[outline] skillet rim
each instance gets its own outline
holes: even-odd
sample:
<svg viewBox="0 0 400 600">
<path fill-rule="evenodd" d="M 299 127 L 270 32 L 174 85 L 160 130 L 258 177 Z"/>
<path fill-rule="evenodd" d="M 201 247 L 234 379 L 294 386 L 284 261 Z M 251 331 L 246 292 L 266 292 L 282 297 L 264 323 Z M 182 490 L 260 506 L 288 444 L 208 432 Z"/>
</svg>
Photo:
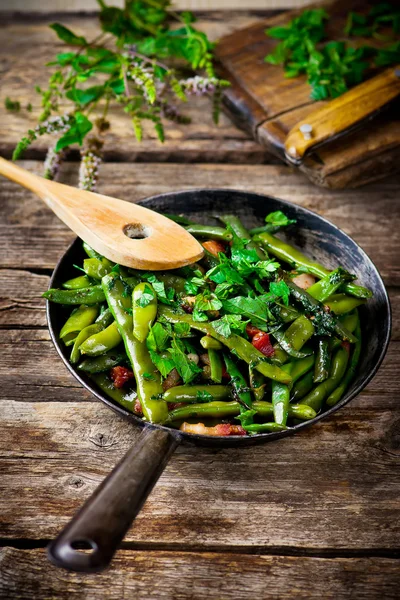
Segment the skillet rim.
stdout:
<svg viewBox="0 0 400 600">
<path fill-rule="evenodd" d="M 146 421 L 123 408 L 101 393 L 89 379 L 87 380 L 78 373 L 65 356 L 53 324 L 53 311 L 57 310 L 57 305 L 46 300 L 46 317 L 51 339 L 63 363 L 79 383 L 98 399 L 120 415 L 144 428 L 159 429 L 166 431 L 178 440 L 201 446 L 228 447 L 249 446 L 287 437 L 315 424 L 339 410 L 357 396 L 370 382 L 376 374 L 383 361 L 389 346 L 392 327 L 392 319 L 391 306 L 387 291 L 381 276 L 373 261 L 356 241 L 332 222 L 315 212 L 305 207 L 277 197 L 239 189 L 221 188 L 190 188 L 192 189 L 167 192 L 151 196 L 137 202 L 145 207 L 149 203 L 173 197 L 205 193 L 224 193 L 246 195 L 262 201 L 271 199 L 283 205 L 302 212 L 307 217 L 311 216 L 315 217 L 343 236 L 346 241 L 356 246 L 362 258 L 363 264 L 368 265 L 377 279 L 383 295 L 387 324 L 384 340 L 375 365 L 350 394 L 344 396 L 337 404 L 325 411 L 320 413 L 313 419 L 303 422 L 283 431 L 258 434 L 253 436 L 211 436 L 185 433 L 159 424 L 152 424 Z M 78 244 L 80 240 L 77 236 L 59 259 L 53 271 L 49 284 L 50 289 L 57 278 L 58 272 L 62 269 L 65 258 Z"/>
</svg>

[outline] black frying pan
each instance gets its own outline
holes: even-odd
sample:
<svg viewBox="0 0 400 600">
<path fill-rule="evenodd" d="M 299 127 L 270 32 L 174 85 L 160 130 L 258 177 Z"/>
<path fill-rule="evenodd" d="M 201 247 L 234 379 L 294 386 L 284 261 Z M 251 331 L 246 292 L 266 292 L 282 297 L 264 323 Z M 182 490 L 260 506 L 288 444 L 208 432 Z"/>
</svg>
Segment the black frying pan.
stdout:
<svg viewBox="0 0 400 600">
<path fill-rule="evenodd" d="M 108 565 L 125 534 L 162 472 L 176 446 L 182 442 L 218 447 L 246 446 L 267 442 L 293 434 L 328 416 L 345 405 L 365 387 L 375 374 L 383 359 L 389 343 L 391 324 L 390 304 L 382 279 L 371 260 L 353 240 L 335 226 L 311 211 L 276 198 L 240 191 L 214 189 L 169 193 L 147 199 L 141 203 L 147 207 L 165 213 L 185 214 L 195 221 L 209 223 L 211 216 L 229 212 L 237 214 L 249 228 L 263 224 L 265 215 L 272 211 L 281 210 L 291 218 L 297 219 L 297 225 L 284 234 L 288 241 L 301 249 L 309 256 L 333 269 L 339 264 L 358 277 L 362 284 L 373 290 L 374 296 L 360 311 L 364 343 L 362 354 L 357 374 L 346 394 L 338 404 L 311 420 L 297 425 L 285 431 L 248 436 L 213 437 L 188 434 L 158 425 L 150 425 L 103 395 L 89 379 L 77 372 L 69 362 L 66 349 L 59 339 L 59 331 L 68 314 L 58 305 L 47 302 L 47 316 L 51 338 L 65 365 L 80 383 L 106 405 L 144 429 L 139 442 L 131 449 L 79 511 L 48 549 L 49 559 L 58 566 L 84 572 L 100 571 Z M 81 242 L 77 239 L 64 254 L 56 267 L 49 287 L 59 287 L 61 283 L 75 275 L 72 264 L 80 264 L 84 257 Z"/>
</svg>

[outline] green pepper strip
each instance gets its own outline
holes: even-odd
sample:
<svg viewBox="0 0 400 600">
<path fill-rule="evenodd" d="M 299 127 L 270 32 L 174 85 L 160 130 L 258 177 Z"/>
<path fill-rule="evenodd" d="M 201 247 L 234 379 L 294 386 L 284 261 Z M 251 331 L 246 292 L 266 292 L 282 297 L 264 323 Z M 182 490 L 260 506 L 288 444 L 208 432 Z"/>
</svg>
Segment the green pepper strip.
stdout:
<svg viewBox="0 0 400 600">
<path fill-rule="evenodd" d="M 79 276 L 68 280 L 63 283 L 62 286 L 64 289 L 73 290 L 86 288 L 91 287 L 91 283 L 89 279 L 86 275 L 82 275 L 84 276 Z"/>
<path fill-rule="evenodd" d="M 222 401 L 231 397 L 231 390 L 230 386 L 220 385 L 183 385 L 181 386 L 175 386 L 167 390 L 164 394 L 163 398 L 168 403 L 177 403 L 181 402 L 190 403 L 199 403 L 199 395 L 203 393 L 209 394 L 213 397 L 211 401 Z"/>
<path fill-rule="evenodd" d="M 316 412 L 320 411 L 325 400 L 335 389 L 341 381 L 345 373 L 349 358 L 348 351 L 343 347 L 339 347 L 333 357 L 329 378 L 317 386 L 304 398 L 303 398 L 301 403 L 312 407 Z"/>
<path fill-rule="evenodd" d="M 83 268 L 87 276 L 93 279 L 101 280 L 106 274 L 110 273 L 115 264 L 103 257 L 101 258 L 88 258 L 83 261 Z"/>
<path fill-rule="evenodd" d="M 358 322 L 355 332 L 355 334 L 358 340 L 354 346 L 349 366 L 343 379 L 339 386 L 328 396 L 326 403 L 329 406 L 334 406 L 342 397 L 355 375 L 358 364 L 360 358 L 362 342 L 360 325 Z"/>
<path fill-rule="evenodd" d="M 89 305 L 97 304 L 105 301 L 105 296 L 101 286 L 97 285 L 92 287 L 75 290 L 50 289 L 41 295 L 48 300 L 59 304 L 70 305 L 84 304 Z"/>
<path fill-rule="evenodd" d="M 87 306 L 83 305 L 73 311 L 70 316 L 65 323 L 60 332 L 60 339 L 66 340 L 64 339 L 71 334 L 75 336 L 86 327 L 92 324 L 95 320 L 98 314 L 99 310 L 99 306 Z"/>
<path fill-rule="evenodd" d="M 333 294 L 324 301 L 324 305 L 329 307 L 331 311 L 337 315 L 341 315 L 349 312 L 353 310 L 359 306 L 366 303 L 366 300 L 364 299 L 354 297 L 350 297 L 344 294 Z"/>
<path fill-rule="evenodd" d="M 324 305 L 319 302 L 311 296 L 304 290 L 296 285 L 296 284 L 285 276 L 284 280 L 290 289 L 292 296 L 303 305 L 307 312 L 310 312 L 317 317 L 320 317 L 323 322 L 343 340 L 347 340 L 354 344 L 357 341 L 354 335 L 346 329 L 338 319 L 324 309 Z"/>
<path fill-rule="evenodd" d="M 323 302 L 339 288 L 343 284 L 349 281 L 353 281 L 355 277 L 351 275 L 341 267 L 339 267 L 331 272 L 309 287 L 308 286 L 307 292 L 316 299 L 321 302 Z"/>
<path fill-rule="evenodd" d="M 313 389 L 314 385 L 314 375 L 313 371 L 309 371 L 298 381 L 296 383 L 293 387 L 291 391 L 291 396 L 290 398 L 291 402 L 297 402 L 309 393 Z"/>
<path fill-rule="evenodd" d="M 132 309 L 132 299 L 126 295 L 124 285 L 120 278 L 114 272 L 103 278 L 102 285 L 108 305 L 116 321 L 125 346 L 126 352 L 131 363 L 137 385 L 137 391 L 145 418 L 151 422 L 164 422 L 168 414 L 167 403 L 161 399 L 163 393 L 160 374 L 154 367 L 145 342 L 140 342 L 133 334 L 133 319 L 130 313 Z M 151 380 L 142 376 L 150 372 L 153 376 Z"/>
<path fill-rule="evenodd" d="M 191 404 L 177 408 L 169 412 L 168 417 L 164 423 L 167 424 L 189 418 L 222 418 L 230 416 L 236 416 L 240 414 L 241 404 L 236 401 L 226 402 L 212 401 L 207 403 Z M 289 406 L 289 417 L 304 420 L 309 420 L 315 418 L 316 412 L 310 407 L 299 404 Z M 253 409 L 257 411 L 258 415 L 265 417 L 273 416 L 273 407 L 271 403 L 262 401 L 258 401 L 253 403 Z M 217 386 L 208 386 L 212 388 Z"/>
<path fill-rule="evenodd" d="M 230 336 L 225 338 L 216 332 L 210 323 L 200 322 L 195 322 L 189 314 L 179 314 L 165 306 L 159 306 L 159 315 L 171 323 L 185 322 L 189 324 L 191 328 L 215 338 L 232 351 L 235 351 L 239 358 L 250 364 L 268 378 L 280 381 L 287 383 L 291 383 L 291 377 L 277 366 L 267 362 L 264 355 L 260 352 L 249 342 L 243 338 L 232 333 Z"/>
<path fill-rule="evenodd" d="M 314 379 L 314 383 L 320 383 L 326 380 L 329 376 L 330 360 L 329 346 L 328 339 L 324 337 L 318 338 L 318 347 L 316 360 L 315 364 Z"/>
<path fill-rule="evenodd" d="M 272 254 L 281 260 L 286 262 L 293 267 L 302 267 L 308 272 L 313 274 L 320 278 L 322 278 L 330 274 L 330 271 L 325 268 L 321 265 L 310 260 L 301 252 L 267 232 L 254 236 L 254 242 L 260 243 Z M 344 283 L 343 290 L 348 293 L 357 297 L 364 298 L 371 298 L 373 294 L 369 289 L 352 283 Z"/>
<path fill-rule="evenodd" d="M 222 375 L 223 369 L 222 360 L 220 354 L 217 350 L 212 349 L 208 349 L 208 355 L 210 363 L 211 380 L 217 383 L 221 383 L 222 379 Z"/>
<path fill-rule="evenodd" d="M 190 224 L 184 228 L 195 237 L 205 238 L 209 239 L 227 241 L 232 241 L 232 235 L 225 229 L 221 227 L 195 224 Z"/>
<path fill-rule="evenodd" d="M 107 327 L 94 334 L 83 342 L 80 347 L 81 353 L 92 357 L 99 356 L 119 345 L 122 341 L 122 337 L 120 333 L 116 322 L 115 321 Z"/>
<path fill-rule="evenodd" d="M 135 390 L 126 391 L 122 388 L 116 388 L 106 373 L 89 374 L 90 379 L 94 381 L 98 387 L 112 399 L 119 404 L 131 412 L 134 412 L 135 403 L 138 395 Z"/>
<path fill-rule="evenodd" d="M 266 259 L 266 255 L 262 248 L 254 241 L 251 238 L 250 232 L 246 229 L 239 218 L 235 215 L 224 215 L 219 217 L 222 222 L 226 225 L 230 226 L 235 234 L 242 240 L 249 240 L 245 247 L 248 249 L 254 249 L 261 261 Z"/>
<path fill-rule="evenodd" d="M 133 325 L 133 334 L 140 342 L 144 342 L 149 334 L 150 328 L 154 322 L 157 315 L 157 296 L 152 286 L 149 283 L 143 282 L 134 287 L 132 299 Z M 152 294 L 152 299 L 144 306 L 140 306 L 140 301 L 144 293 Z"/>
<path fill-rule="evenodd" d="M 108 371 L 115 366 L 116 366 L 127 360 L 126 352 L 115 352 L 111 350 L 108 352 L 97 357 L 86 358 L 78 365 L 77 369 L 85 372 L 94 374 Z"/>
</svg>

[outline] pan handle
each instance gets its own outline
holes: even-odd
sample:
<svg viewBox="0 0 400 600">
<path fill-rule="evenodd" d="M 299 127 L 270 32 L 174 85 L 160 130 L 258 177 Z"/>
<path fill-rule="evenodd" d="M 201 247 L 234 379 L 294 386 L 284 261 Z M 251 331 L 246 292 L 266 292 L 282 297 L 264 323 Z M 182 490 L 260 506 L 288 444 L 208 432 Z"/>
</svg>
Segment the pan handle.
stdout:
<svg viewBox="0 0 400 600">
<path fill-rule="evenodd" d="M 123 538 L 161 474 L 171 455 L 180 441 L 179 434 L 162 429 L 148 427 L 142 433 L 137 444 L 132 447 L 58 536 L 47 548 L 48 559 L 57 566 L 75 571 L 86 572 L 100 571 L 107 567 Z"/>
</svg>

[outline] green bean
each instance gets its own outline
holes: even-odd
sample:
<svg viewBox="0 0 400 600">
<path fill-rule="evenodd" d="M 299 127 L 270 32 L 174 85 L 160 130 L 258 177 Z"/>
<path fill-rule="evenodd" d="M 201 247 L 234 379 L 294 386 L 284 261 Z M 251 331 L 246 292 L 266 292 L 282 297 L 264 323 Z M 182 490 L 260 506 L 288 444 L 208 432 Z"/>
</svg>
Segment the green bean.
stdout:
<svg viewBox="0 0 400 600">
<path fill-rule="evenodd" d="M 296 268 L 303 268 L 308 272 L 320 278 L 322 278 L 330 274 L 330 271 L 318 263 L 313 262 L 298 250 L 267 232 L 255 235 L 253 239 L 256 243 L 260 243 L 272 254 L 281 260 Z M 372 297 L 372 292 L 366 288 L 352 283 L 347 283 L 343 285 L 343 290 L 352 295 L 362 298 L 368 298 Z"/>
<path fill-rule="evenodd" d="M 283 331 L 279 330 L 274 330 L 273 335 L 278 342 L 282 349 L 291 357 L 300 359 L 312 354 L 312 351 L 305 351 L 307 352 L 297 350 L 293 347 L 291 343 Z M 298 322 L 299 319 L 303 319 L 306 317 L 299 317 Z M 308 319 L 306 320 L 310 323 Z"/>
<path fill-rule="evenodd" d="M 84 341 L 79 348 L 81 353 L 92 357 L 96 357 L 101 355 L 108 351 L 109 351 L 118 346 L 122 342 L 122 337 L 119 331 L 117 323 L 114 320 L 109 326 L 99 331 Z"/>
<path fill-rule="evenodd" d="M 213 398 L 209 402 L 226 400 L 231 397 L 231 390 L 230 386 L 222 385 L 182 385 L 180 386 L 175 386 L 164 392 L 163 398 L 168 403 L 178 403 L 182 402 L 189 403 L 199 403 L 199 398 L 202 394 L 209 395 Z"/>
<path fill-rule="evenodd" d="M 228 354 L 224 354 L 224 361 L 226 366 L 227 372 L 230 376 L 230 381 L 233 387 L 233 394 L 240 402 L 241 407 L 246 410 L 252 407 L 252 403 L 251 394 L 247 383 L 244 377 L 236 364 Z"/>
<path fill-rule="evenodd" d="M 224 215 L 219 217 L 222 222 L 226 225 L 230 226 L 235 235 L 239 237 L 242 240 L 249 240 L 245 247 L 248 249 L 254 249 L 261 260 L 265 260 L 266 256 L 265 252 L 261 249 L 257 243 L 251 240 L 251 236 L 248 230 L 244 226 L 239 218 L 235 215 Z"/>
<path fill-rule="evenodd" d="M 264 355 L 255 348 L 250 342 L 239 336 L 232 334 L 226 338 L 216 332 L 210 323 L 194 321 L 190 315 L 176 313 L 171 309 L 165 306 L 159 306 L 159 316 L 164 318 L 169 322 L 176 323 L 181 322 L 185 322 L 189 324 L 191 328 L 213 337 L 219 341 L 225 346 L 236 353 L 239 358 L 252 365 L 256 369 L 268 378 L 277 380 L 286 383 L 290 383 L 291 379 L 288 375 L 277 366 L 267 362 Z"/>
<path fill-rule="evenodd" d="M 125 293 L 125 287 L 119 276 L 113 272 L 103 278 L 102 284 L 108 305 L 117 323 L 121 335 L 136 379 L 138 395 L 145 418 L 151 422 L 163 422 L 167 417 L 168 411 L 166 402 L 161 399 L 163 393 L 160 374 L 155 368 L 152 362 L 145 342 L 140 342 L 133 334 L 133 319 L 129 312 L 132 308 L 132 300 Z M 143 375 L 152 374 L 151 379 Z"/>
<path fill-rule="evenodd" d="M 315 356 L 316 355 L 312 354 L 302 359 L 292 361 L 291 364 L 290 374 L 292 378 L 291 387 L 295 384 L 297 380 L 304 376 L 314 365 L 315 361 Z"/>
<path fill-rule="evenodd" d="M 164 216 L 177 223 L 183 225 L 188 225 L 192 224 L 190 220 L 187 218 L 181 215 L 164 214 L 163 216 Z"/>
<path fill-rule="evenodd" d="M 293 322 L 285 332 L 285 336 L 288 343 L 294 351 L 300 351 L 306 342 L 311 338 L 314 333 L 314 327 L 310 319 L 309 319 L 304 315 L 302 315 Z M 279 345 L 274 345 L 274 352 L 273 361 L 283 365 L 288 359 L 288 355 L 285 350 L 281 349 Z M 308 355 L 309 351 L 305 354 Z"/>
<path fill-rule="evenodd" d="M 200 340 L 200 343 L 203 348 L 208 350 L 210 349 L 217 350 L 221 350 L 224 346 L 217 340 L 208 335 L 205 335 L 207 336 L 203 336 Z"/>
<path fill-rule="evenodd" d="M 291 391 L 291 396 L 290 398 L 291 402 L 297 402 L 305 396 L 311 391 L 314 386 L 314 375 L 313 371 L 309 371 L 300 379 L 296 382 Z M 292 405 L 296 407 L 296 404 Z"/>
<path fill-rule="evenodd" d="M 357 325 L 358 319 L 358 313 L 356 309 L 350 313 L 343 316 L 339 317 L 339 320 L 346 329 L 352 333 L 354 333 Z M 342 344 L 342 340 L 338 338 L 334 337 L 329 339 L 329 351 L 331 352 L 336 349 Z"/>
<path fill-rule="evenodd" d="M 272 399 L 274 419 L 275 422 L 280 425 L 285 426 L 287 421 L 288 415 L 288 411 L 290 399 L 290 390 L 288 385 L 273 381 L 272 384 Z M 290 372 L 290 364 L 286 364 L 283 368 L 287 368 Z"/>
<path fill-rule="evenodd" d="M 50 289 L 43 293 L 42 297 L 46 298 L 46 299 L 59 304 L 70 305 L 76 305 L 81 304 L 92 305 L 104 302 L 105 296 L 100 284 L 92 287 L 75 290 Z"/>
<path fill-rule="evenodd" d="M 268 423 L 244 425 L 243 424 L 243 429 L 251 434 L 261 433 L 276 432 L 282 431 L 288 429 L 288 427 L 279 424 L 274 422 Z"/>
<path fill-rule="evenodd" d="M 177 275 L 172 274 L 168 273 L 157 273 L 157 278 L 164 283 L 166 288 L 172 288 L 178 293 L 184 292 L 185 280 L 184 278 Z"/>
<path fill-rule="evenodd" d="M 86 254 L 91 258 L 97 258 L 99 259 L 104 258 L 101 255 L 92 248 L 85 242 L 83 242 L 83 248 Z"/>
<path fill-rule="evenodd" d="M 324 337 L 318 338 L 318 347 L 317 356 L 315 364 L 314 379 L 314 383 L 320 383 L 324 381 L 328 378 L 329 374 L 330 362 L 330 357 L 328 339 Z"/>
<path fill-rule="evenodd" d="M 328 274 L 307 289 L 307 292 L 318 301 L 323 302 L 337 290 L 342 284 L 355 279 L 355 277 L 351 275 L 341 267 L 339 267 Z"/>
<path fill-rule="evenodd" d="M 205 238 L 209 239 L 227 241 L 232 241 L 232 235 L 225 229 L 221 227 L 195 224 L 190 224 L 184 228 L 195 237 Z"/>
<path fill-rule="evenodd" d="M 119 352 L 111 350 L 97 357 L 92 357 L 86 358 L 78 365 L 77 369 L 87 373 L 91 373 L 96 374 L 96 373 L 105 372 L 127 360 L 126 352 Z"/>
<path fill-rule="evenodd" d="M 271 311 L 274 316 L 285 323 L 290 323 L 297 319 L 302 314 L 298 310 L 291 306 L 284 306 L 279 304 L 275 304 L 271 306 Z"/>
<path fill-rule="evenodd" d="M 337 315 L 341 315 L 349 312 L 353 310 L 359 306 L 366 303 L 366 300 L 364 299 L 354 297 L 350 297 L 344 294 L 334 294 L 329 297 L 324 301 L 324 305 L 329 307 L 331 311 Z"/>
<path fill-rule="evenodd" d="M 257 235 L 257 234 L 266 232 L 269 233 L 276 233 L 281 227 L 276 225 L 272 225 L 271 223 L 258 227 L 249 230 L 250 235 L 253 236 Z"/>
<path fill-rule="evenodd" d="M 82 275 L 84 276 L 79 276 L 68 280 L 63 283 L 62 286 L 64 289 L 73 290 L 81 289 L 91 287 L 91 283 L 89 279 L 86 275 Z"/>
<path fill-rule="evenodd" d="M 219 351 L 210 348 L 208 351 L 208 355 L 210 363 L 211 380 L 216 383 L 221 383 L 222 379 L 222 372 L 223 368 L 222 361 Z"/>
<path fill-rule="evenodd" d="M 134 413 L 135 404 L 138 396 L 136 391 L 134 390 L 127 391 L 122 388 L 116 388 L 108 376 L 104 373 L 98 373 L 96 374 L 90 374 L 90 379 L 92 379 L 100 389 L 102 391 L 120 405 L 127 409 L 129 411 Z"/>
<path fill-rule="evenodd" d="M 188 404 L 170 411 L 164 424 L 168 424 L 174 422 L 190 418 L 223 418 L 231 416 L 236 416 L 240 414 L 241 404 L 236 401 L 213 401 L 206 403 L 192 404 Z M 309 420 L 315 418 L 316 413 L 310 406 L 299 405 L 289 405 L 289 417 L 304 420 Z M 257 411 L 258 415 L 265 417 L 273 416 L 273 407 L 271 403 L 262 401 L 253 403 L 253 409 Z M 169 393 L 176 388 L 171 388 Z M 204 386 L 207 387 L 218 387 L 216 386 Z"/>
<path fill-rule="evenodd" d="M 340 347 L 333 356 L 329 378 L 314 388 L 307 396 L 302 399 L 302 403 L 312 407 L 317 413 L 321 410 L 323 403 L 327 398 L 339 384 L 343 377 L 347 367 L 349 356 L 347 349 Z"/>
<path fill-rule="evenodd" d="M 249 381 L 252 393 L 256 401 L 260 401 L 264 398 L 266 385 L 265 378 L 263 375 L 254 369 L 249 364 Z"/>
<path fill-rule="evenodd" d="M 60 339 L 65 340 L 67 335 L 70 340 L 72 335 L 75 338 L 78 333 L 83 329 L 94 322 L 99 312 L 98 305 L 90 306 L 81 305 L 80 307 L 72 311 L 70 316 L 65 323 L 60 332 Z"/>
<path fill-rule="evenodd" d="M 93 279 L 100 280 L 102 279 L 102 277 L 109 273 L 115 265 L 115 264 L 103 257 L 101 258 L 88 258 L 83 261 L 83 268 L 87 276 Z"/>
<path fill-rule="evenodd" d="M 145 342 L 151 327 L 155 320 L 157 315 L 157 296 L 152 286 L 148 283 L 143 282 L 138 284 L 133 290 L 132 303 L 133 325 L 133 335 L 141 342 Z M 150 298 L 143 307 L 142 301 L 145 294 L 147 294 Z"/>
<path fill-rule="evenodd" d="M 328 397 L 326 402 L 327 406 L 334 406 L 340 400 L 350 384 L 354 377 L 356 372 L 360 357 L 362 341 L 360 324 L 358 323 L 355 330 L 355 334 L 358 339 L 353 349 L 352 355 L 350 359 L 350 363 L 346 372 L 340 384 Z"/>
<path fill-rule="evenodd" d="M 290 290 L 293 297 L 303 305 L 307 312 L 311 312 L 316 320 L 317 319 L 319 323 L 324 325 L 324 328 L 336 333 L 342 340 L 347 340 L 355 344 L 356 339 L 352 333 L 348 331 L 338 319 L 331 314 L 326 312 L 323 305 L 311 296 L 304 290 L 296 285 L 296 284 L 286 277 L 284 279 Z"/>
<path fill-rule="evenodd" d="M 100 323 L 95 323 L 86 327 L 79 333 L 74 342 L 70 357 L 70 362 L 75 365 L 79 360 L 81 355 L 80 348 L 81 344 L 83 344 L 88 338 L 101 331 L 102 328 Z"/>
</svg>

